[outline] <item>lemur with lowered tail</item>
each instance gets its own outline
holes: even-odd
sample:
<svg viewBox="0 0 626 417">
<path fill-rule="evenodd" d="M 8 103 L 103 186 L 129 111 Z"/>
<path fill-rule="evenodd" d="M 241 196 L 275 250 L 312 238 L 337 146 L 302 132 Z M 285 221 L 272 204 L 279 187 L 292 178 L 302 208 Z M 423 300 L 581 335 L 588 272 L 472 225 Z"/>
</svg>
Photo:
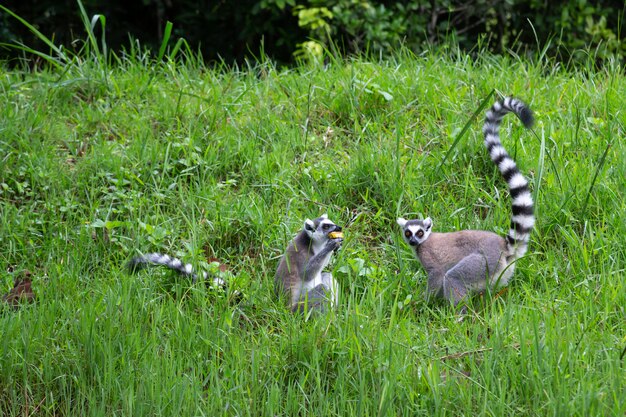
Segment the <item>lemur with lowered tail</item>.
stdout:
<svg viewBox="0 0 626 417">
<path fill-rule="evenodd" d="M 325 311 L 329 307 L 335 306 L 338 301 L 338 286 L 331 273 L 322 271 L 330 261 L 333 252 L 340 248 L 343 240 L 342 228 L 333 222 L 325 214 L 314 220 L 306 219 L 303 228 L 290 243 L 278 266 L 275 277 L 277 292 L 287 294 L 289 307 L 293 312 L 309 310 Z M 221 278 L 212 276 L 206 272 L 196 272 L 191 264 L 185 264 L 180 260 L 166 254 L 156 253 L 150 253 L 130 259 L 128 265 L 129 272 L 133 273 L 148 266 L 164 266 L 177 272 L 183 276 L 190 277 L 195 284 L 200 274 L 202 279 L 216 286 L 225 287 L 225 283 Z"/>
<path fill-rule="evenodd" d="M 321 271 L 330 263 L 331 256 L 341 245 L 343 239 L 342 228 L 333 222 L 325 214 L 314 220 L 306 219 L 303 229 L 296 235 L 287 248 L 278 266 L 275 276 L 275 280 L 277 291 L 286 295 L 289 307 L 293 312 L 313 310 L 324 311 L 329 307 L 335 306 L 338 301 L 338 286 L 331 273 Z"/>
<path fill-rule="evenodd" d="M 414 249 L 416 256 L 428 274 L 428 293 L 449 300 L 456 305 L 469 293 L 486 291 L 487 287 L 492 289 L 506 285 L 513 273 L 516 260 L 526 254 L 530 233 L 535 223 L 532 198 L 526 178 L 521 174 L 515 162 L 509 155 L 501 143 L 499 135 L 500 122 L 506 114 L 511 112 L 517 115 L 526 128 L 530 128 L 534 120 L 532 112 L 522 101 L 512 98 L 506 98 L 497 102 L 487 111 L 483 128 L 484 142 L 491 159 L 507 183 L 512 200 L 512 215 L 510 229 L 505 238 L 489 231 L 468 230 L 446 233 L 432 232 L 433 221 L 429 218 L 412 220 L 398 218 L 397 223 L 402 228 L 405 241 Z"/>
</svg>

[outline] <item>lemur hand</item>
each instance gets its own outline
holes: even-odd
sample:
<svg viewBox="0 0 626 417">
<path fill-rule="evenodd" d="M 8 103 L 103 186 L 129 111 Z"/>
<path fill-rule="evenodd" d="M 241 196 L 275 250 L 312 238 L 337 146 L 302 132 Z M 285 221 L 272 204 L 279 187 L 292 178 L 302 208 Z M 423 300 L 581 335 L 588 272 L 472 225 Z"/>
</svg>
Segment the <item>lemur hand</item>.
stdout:
<svg viewBox="0 0 626 417">
<path fill-rule="evenodd" d="M 334 251 L 338 250 L 341 246 L 343 241 L 343 238 L 337 238 L 333 239 L 329 239 L 326 243 L 325 246 L 330 250 Z"/>
</svg>

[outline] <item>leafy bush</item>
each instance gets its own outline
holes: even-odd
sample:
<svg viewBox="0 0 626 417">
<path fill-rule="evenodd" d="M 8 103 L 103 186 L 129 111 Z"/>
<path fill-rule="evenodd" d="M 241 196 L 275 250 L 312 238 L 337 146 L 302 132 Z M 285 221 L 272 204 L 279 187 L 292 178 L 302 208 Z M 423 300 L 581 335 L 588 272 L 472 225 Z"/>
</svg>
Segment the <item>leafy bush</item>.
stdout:
<svg viewBox="0 0 626 417">
<path fill-rule="evenodd" d="M 495 52 L 502 52 L 508 49 L 526 51 L 545 48 L 552 54 L 564 60 L 586 60 L 588 53 L 580 54 L 581 50 L 593 51 L 593 58 L 605 59 L 611 56 L 622 56 L 626 51 L 626 44 L 623 40 L 623 27 L 620 23 L 624 15 L 624 3 L 607 1 L 590 3 L 586 0 L 567 0 L 558 5 L 537 0 L 529 2 L 517 0 L 501 1 L 492 0 L 388 1 L 364 0 L 310 0 L 307 6 L 299 6 L 299 17 L 310 11 L 326 10 L 326 13 L 309 13 L 309 20 L 299 20 L 300 26 L 307 29 L 311 37 L 328 46 L 331 41 L 345 53 L 358 53 L 367 52 L 374 55 L 387 54 L 403 45 L 414 51 L 421 51 L 433 45 L 442 45 L 452 40 L 468 52 L 480 44 Z"/>
</svg>

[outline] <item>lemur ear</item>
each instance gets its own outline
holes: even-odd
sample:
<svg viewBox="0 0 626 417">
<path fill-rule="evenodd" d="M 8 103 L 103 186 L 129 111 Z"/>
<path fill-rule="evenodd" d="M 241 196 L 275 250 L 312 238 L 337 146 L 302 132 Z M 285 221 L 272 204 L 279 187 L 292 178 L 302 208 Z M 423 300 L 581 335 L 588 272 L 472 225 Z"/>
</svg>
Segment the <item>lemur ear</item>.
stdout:
<svg viewBox="0 0 626 417">
<path fill-rule="evenodd" d="M 423 221 L 423 224 L 425 228 L 425 230 L 429 230 L 431 228 L 433 223 L 431 218 L 429 217 Z"/>
<path fill-rule="evenodd" d="M 403 228 L 406 225 L 407 221 L 406 219 L 402 218 L 398 218 L 397 220 L 397 224 L 401 227 Z"/>
<path fill-rule="evenodd" d="M 304 225 L 304 229 L 307 231 L 311 232 L 315 232 L 315 225 L 313 221 L 309 219 L 306 219 Z"/>
<path fill-rule="evenodd" d="M 325 213 L 320 216 L 322 219 L 327 219 L 328 217 L 327 213 Z"/>
</svg>

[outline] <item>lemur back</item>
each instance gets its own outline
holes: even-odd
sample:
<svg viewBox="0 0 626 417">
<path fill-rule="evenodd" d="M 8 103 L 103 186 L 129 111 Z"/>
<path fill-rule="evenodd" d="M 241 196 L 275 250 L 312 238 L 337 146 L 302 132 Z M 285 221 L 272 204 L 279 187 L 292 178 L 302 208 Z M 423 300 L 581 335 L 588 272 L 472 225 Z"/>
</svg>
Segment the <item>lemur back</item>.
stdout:
<svg viewBox="0 0 626 417">
<path fill-rule="evenodd" d="M 457 304 L 469 293 L 483 291 L 488 287 L 492 288 L 506 285 L 514 270 L 514 261 L 526 253 L 530 234 L 535 222 L 532 199 L 526 178 L 521 174 L 514 160 L 510 157 L 500 141 L 499 129 L 502 118 L 509 112 L 514 112 L 528 129 L 533 125 L 533 115 L 529 108 L 521 101 L 509 97 L 497 102 L 487 111 L 483 128 L 484 142 L 490 157 L 507 183 L 512 199 L 512 213 L 510 229 L 505 238 L 492 232 L 471 230 L 448 233 L 432 233 L 433 222 L 430 218 L 413 220 L 398 219 L 406 242 L 415 249 L 415 254 L 428 274 L 428 290 L 430 294 L 443 297 Z"/>
<path fill-rule="evenodd" d="M 277 291 L 284 294 L 288 299 L 289 306 L 292 311 L 317 310 L 324 311 L 328 305 L 337 305 L 338 286 L 330 273 L 321 272 L 329 264 L 332 253 L 341 246 L 342 238 L 341 229 L 325 215 L 322 216 L 314 220 L 306 220 L 303 228 L 289 244 L 278 266 L 275 277 Z"/>
</svg>

